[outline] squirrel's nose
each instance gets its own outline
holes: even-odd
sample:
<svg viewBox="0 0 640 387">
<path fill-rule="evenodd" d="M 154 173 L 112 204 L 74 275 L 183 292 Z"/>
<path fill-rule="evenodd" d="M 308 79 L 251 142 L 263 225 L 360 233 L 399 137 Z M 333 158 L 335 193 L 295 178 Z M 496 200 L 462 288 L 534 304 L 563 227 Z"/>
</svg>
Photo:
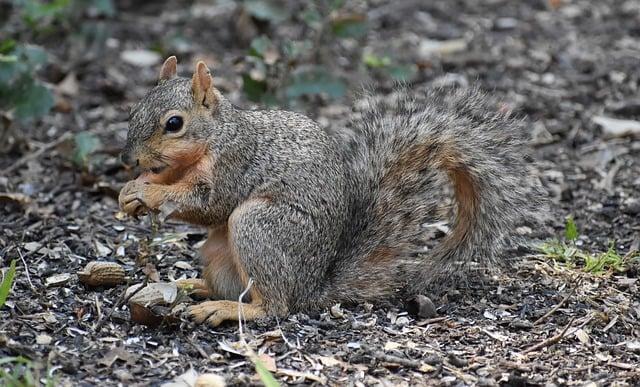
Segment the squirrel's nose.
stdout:
<svg viewBox="0 0 640 387">
<path fill-rule="evenodd" d="M 134 160 L 133 156 L 131 151 L 124 149 L 126 150 L 122 151 L 120 156 L 122 163 L 128 166 L 132 167 L 137 165 L 138 164 L 138 160 Z"/>
</svg>

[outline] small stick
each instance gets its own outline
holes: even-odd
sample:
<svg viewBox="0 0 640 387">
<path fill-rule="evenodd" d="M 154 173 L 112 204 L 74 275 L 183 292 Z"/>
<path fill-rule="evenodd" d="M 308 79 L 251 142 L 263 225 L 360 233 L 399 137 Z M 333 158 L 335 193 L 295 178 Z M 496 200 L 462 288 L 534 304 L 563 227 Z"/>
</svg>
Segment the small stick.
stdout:
<svg viewBox="0 0 640 387">
<path fill-rule="evenodd" d="M 530 352 L 538 350 L 555 344 L 562 340 L 566 333 L 568 329 L 572 324 L 576 317 L 572 317 L 568 324 L 564 328 L 559 334 L 554 336 L 539 343 L 528 348 L 521 353 L 526 354 Z"/>
<path fill-rule="evenodd" d="M 30 160 L 38 158 L 41 155 L 46 151 L 55 147 L 61 144 L 70 138 L 72 133 L 70 132 L 66 132 L 55 140 L 51 142 L 47 143 L 43 145 L 37 150 L 24 156 L 18 160 L 10 166 L 4 169 L 0 174 L 7 175 Z"/>
<path fill-rule="evenodd" d="M 108 314 L 102 316 L 103 318 L 98 321 L 94 330 L 96 334 L 100 332 L 101 329 L 104 324 L 111 316 L 115 310 L 121 306 L 130 299 L 136 294 L 140 291 L 147 286 L 149 278 L 146 275 L 143 284 L 134 291 L 132 293 L 129 297 L 125 297 L 126 291 L 129 288 L 131 281 L 128 281 L 126 287 L 125 291 L 122 292 L 116 303 L 111 309 Z"/>
<path fill-rule="evenodd" d="M 411 368 L 419 368 L 422 364 L 416 360 L 412 360 L 391 355 L 386 354 L 383 352 L 378 350 L 374 350 L 366 345 L 361 345 L 362 349 L 369 354 L 380 361 L 390 363 L 399 364 L 399 365 Z"/>
<path fill-rule="evenodd" d="M 187 342 L 189 342 L 204 359 L 210 360 L 210 358 L 208 354 L 206 352 L 200 345 L 193 341 L 190 337 L 185 335 L 184 337 L 186 338 Z"/>
<path fill-rule="evenodd" d="M 567 302 L 575 293 L 577 288 L 580 284 L 581 281 L 578 281 L 573 288 L 570 293 L 555 306 L 549 311 L 544 315 L 538 319 L 532 324 L 534 325 L 538 325 L 546 319 L 553 314 Z"/>
<path fill-rule="evenodd" d="M 424 320 L 420 321 L 417 322 L 416 325 L 421 327 L 426 325 L 433 324 L 445 321 L 446 320 L 450 318 L 446 316 L 442 316 L 444 317 L 437 317 Z"/>
<path fill-rule="evenodd" d="M 20 248 L 16 245 L 15 247 L 18 252 L 20 258 L 25 268 L 25 273 L 29 284 L 32 291 L 35 291 L 35 287 L 32 282 L 30 276 L 28 266 L 25 260 Z"/>
</svg>

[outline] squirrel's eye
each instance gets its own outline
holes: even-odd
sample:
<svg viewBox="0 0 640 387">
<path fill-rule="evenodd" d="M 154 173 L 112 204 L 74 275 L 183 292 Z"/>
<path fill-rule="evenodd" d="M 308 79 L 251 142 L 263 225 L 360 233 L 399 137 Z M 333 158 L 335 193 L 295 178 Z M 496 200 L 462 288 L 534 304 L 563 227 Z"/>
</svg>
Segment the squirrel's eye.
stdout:
<svg viewBox="0 0 640 387">
<path fill-rule="evenodd" d="M 165 132 L 169 133 L 173 133 L 177 132 L 182 128 L 183 124 L 183 120 L 181 117 L 177 116 L 171 116 L 167 121 L 165 125 Z"/>
</svg>

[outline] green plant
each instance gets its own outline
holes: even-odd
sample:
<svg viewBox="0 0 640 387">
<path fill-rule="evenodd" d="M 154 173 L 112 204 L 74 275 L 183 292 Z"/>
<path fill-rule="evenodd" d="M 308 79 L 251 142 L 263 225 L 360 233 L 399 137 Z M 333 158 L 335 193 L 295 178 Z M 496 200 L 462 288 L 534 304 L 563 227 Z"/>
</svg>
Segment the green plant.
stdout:
<svg viewBox="0 0 640 387">
<path fill-rule="evenodd" d="M 40 81 L 35 76 L 36 71 L 46 63 L 47 59 L 46 52 L 39 47 L 28 45 L 21 45 L 11 39 L 0 41 L 0 112 L 11 113 L 19 121 L 27 121 L 31 119 L 38 118 L 48 113 L 54 102 L 51 91 Z"/>
<path fill-rule="evenodd" d="M 263 384 L 267 387 L 279 387 L 280 385 L 271 373 L 257 356 L 253 355 L 255 356 L 250 356 L 251 361 L 253 362 L 257 373 L 259 377 Z"/>
<path fill-rule="evenodd" d="M 22 356 L 10 357 L 0 358 L 0 385 L 8 387 L 27 387 L 40 386 L 42 368 L 36 363 Z M 49 387 L 55 386 L 55 380 L 48 372 L 44 382 L 44 386 Z"/>
<path fill-rule="evenodd" d="M 351 55 L 356 56 L 356 60 L 348 64 L 338 65 L 332 58 L 338 54 L 334 51 L 341 50 L 343 40 L 360 40 L 368 34 L 369 26 L 366 14 L 356 12 L 349 9 L 349 4 L 341 0 L 325 0 L 305 3 L 302 12 L 293 13 L 269 0 L 244 0 L 241 5 L 251 16 L 264 22 L 274 24 L 290 22 L 303 27 L 299 39 L 291 39 L 284 42 L 276 42 L 263 35 L 253 40 L 245 58 L 243 76 L 243 89 L 247 98 L 253 101 L 269 104 L 289 105 L 294 104 L 301 98 L 320 95 L 332 99 L 338 99 L 346 94 L 348 80 L 340 75 L 339 66 L 346 66 L 355 67 L 354 71 L 374 71 L 379 74 L 403 81 L 410 79 L 416 72 L 415 66 L 401 64 L 391 60 L 388 56 L 378 57 L 370 53 L 363 56 L 361 45 L 349 43 Z"/>
<path fill-rule="evenodd" d="M 610 243 L 608 251 L 594 254 L 579 248 L 576 244 L 579 233 L 574 218 L 570 216 L 565 220 L 564 241 L 556 239 L 541 244 L 538 248 L 545 256 L 555 261 L 562 262 L 571 267 L 581 266 L 583 271 L 596 275 L 600 275 L 612 272 L 623 272 L 631 261 L 640 258 L 639 252 L 631 252 L 624 256 L 620 255 L 616 249 L 614 243 Z"/>
<path fill-rule="evenodd" d="M 95 153 L 103 148 L 102 143 L 96 135 L 90 132 L 82 132 L 76 133 L 73 138 L 74 144 L 74 148 L 72 160 L 77 167 L 86 171 L 91 169 L 95 165 L 102 161 L 104 157 L 98 157 Z"/>
<path fill-rule="evenodd" d="M 0 308 L 4 305 L 9 294 L 11 290 L 12 285 L 16 270 L 16 260 L 12 260 L 9 269 L 6 271 L 0 284 Z"/>
<path fill-rule="evenodd" d="M 91 10 L 91 13 L 109 16 L 115 15 L 115 9 L 112 0 L 53 0 L 49 1 L 37 0 L 13 0 L 13 4 L 17 9 L 22 19 L 29 28 L 37 32 L 49 29 L 55 24 L 59 23 L 68 26 L 74 25 L 74 21 L 79 20 L 84 12 Z"/>
<path fill-rule="evenodd" d="M 398 81 L 406 81 L 411 79 L 416 74 L 417 70 L 416 66 L 412 64 L 403 64 L 397 63 L 388 56 L 378 56 L 367 51 L 362 58 L 364 65 L 371 70 L 381 72 Z"/>
</svg>

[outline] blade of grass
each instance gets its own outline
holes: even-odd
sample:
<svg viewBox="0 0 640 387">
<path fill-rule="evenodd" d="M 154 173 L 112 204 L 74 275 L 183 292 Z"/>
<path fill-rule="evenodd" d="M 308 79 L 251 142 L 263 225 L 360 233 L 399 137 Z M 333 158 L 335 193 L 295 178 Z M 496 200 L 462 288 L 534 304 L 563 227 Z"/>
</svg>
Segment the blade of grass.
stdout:
<svg viewBox="0 0 640 387">
<path fill-rule="evenodd" d="M 12 260 L 9 269 L 6 273 L 2 282 L 0 285 L 0 307 L 4 306 L 4 305 L 9 294 L 11 289 L 16 270 L 16 260 Z"/>
<path fill-rule="evenodd" d="M 250 358 L 254 364 L 256 370 L 263 384 L 267 387 L 279 387 L 280 385 L 271 373 L 257 356 L 251 356 Z"/>
</svg>

